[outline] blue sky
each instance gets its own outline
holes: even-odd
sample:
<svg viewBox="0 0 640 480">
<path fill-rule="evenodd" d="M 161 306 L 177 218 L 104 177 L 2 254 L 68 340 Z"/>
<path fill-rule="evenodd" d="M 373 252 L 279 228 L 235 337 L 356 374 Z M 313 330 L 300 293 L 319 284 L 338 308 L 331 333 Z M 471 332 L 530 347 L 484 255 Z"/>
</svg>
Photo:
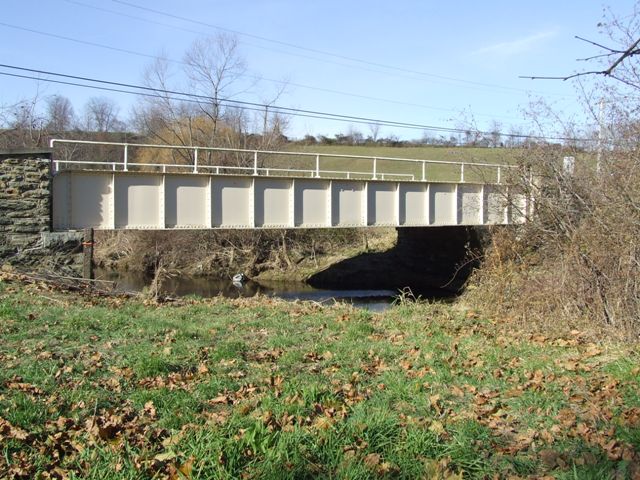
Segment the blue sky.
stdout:
<svg viewBox="0 0 640 480">
<path fill-rule="evenodd" d="M 563 116 L 581 121 L 583 117 L 577 90 L 571 82 L 524 80 L 517 76 L 569 74 L 585 67 L 574 59 L 595 54 L 594 48 L 573 38 L 574 34 L 605 42 L 597 27 L 606 6 L 621 17 L 632 13 L 634 0 L 618 0 L 605 3 L 594 1 L 438 1 L 396 0 L 297 2 L 289 0 L 183 1 L 153 0 L 125 0 L 130 3 L 248 34 L 238 36 L 242 56 L 246 59 L 249 74 L 264 78 L 255 86 L 236 95 L 237 99 L 259 102 L 272 97 L 285 81 L 289 84 L 277 103 L 284 106 L 420 124 L 455 127 L 473 120 L 480 129 L 487 129 L 495 119 L 508 131 L 511 125 L 527 125 L 522 113 L 530 102 L 541 97 Z M 0 29 L 0 63 L 137 84 L 152 56 L 161 54 L 179 61 L 194 39 L 220 32 L 209 26 L 156 14 L 113 0 L 4 0 Z M 136 98 L 0 76 L 0 104 L 6 105 L 39 92 L 43 96 L 61 93 L 71 99 L 78 112 L 91 96 L 110 96 L 120 104 L 122 117 L 127 117 Z M 292 119 L 288 134 L 299 137 L 307 133 L 331 135 L 349 129 L 349 124 L 316 119 Z M 130 54 L 21 30 L 14 27 L 39 31 L 144 54 Z M 422 132 L 382 127 L 382 135 L 396 134 L 402 138 L 420 138 Z M 301 46 L 303 50 L 272 41 Z M 366 134 L 369 128 L 355 125 Z"/>
</svg>

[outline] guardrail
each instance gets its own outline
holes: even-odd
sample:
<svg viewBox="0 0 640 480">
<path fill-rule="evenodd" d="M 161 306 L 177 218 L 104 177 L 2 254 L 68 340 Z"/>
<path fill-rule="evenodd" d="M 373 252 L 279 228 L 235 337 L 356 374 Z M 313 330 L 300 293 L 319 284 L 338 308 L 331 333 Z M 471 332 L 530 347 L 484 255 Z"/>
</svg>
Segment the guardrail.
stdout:
<svg viewBox="0 0 640 480">
<path fill-rule="evenodd" d="M 146 167 L 161 168 L 164 173 L 168 168 L 183 169 L 195 174 L 206 171 L 225 175 L 227 171 L 247 173 L 253 175 L 279 176 L 285 173 L 316 178 L 335 175 L 344 176 L 348 179 L 365 177 L 374 180 L 382 180 L 396 177 L 414 181 L 427 181 L 427 165 L 455 166 L 459 169 L 459 183 L 465 183 L 465 167 L 470 168 L 482 167 L 496 170 L 496 184 L 502 183 L 504 169 L 518 168 L 514 165 L 501 164 L 402 158 L 396 157 L 354 155 L 340 154 L 242 149 L 218 147 L 206 147 L 91 141 L 85 140 L 51 139 L 49 144 L 52 149 L 58 144 L 92 145 L 97 146 L 123 146 L 122 161 L 89 161 L 53 159 L 54 171 L 58 171 L 61 165 L 92 165 L 109 166 L 114 171 L 129 171 L 129 167 Z M 192 152 L 193 163 L 189 164 L 147 163 L 128 161 L 131 148 L 171 149 Z M 252 166 L 210 165 L 199 163 L 200 152 L 224 152 L 248 154 L 252 157 Z M 311 169 L 268 167 L 260 166 L 259 157 L 274 156 L 311 157 L 315 159 L 315 168 Z M 320 168 L 322 158 L 342 158 L 366 160 L 371 161 L 371 171 L 329 170 Z M 383 172 L 379 170 L 379 161 L 391 161 L 404 162 L 421 165 L 421 175 L 406 173 Z"/>
</svg>

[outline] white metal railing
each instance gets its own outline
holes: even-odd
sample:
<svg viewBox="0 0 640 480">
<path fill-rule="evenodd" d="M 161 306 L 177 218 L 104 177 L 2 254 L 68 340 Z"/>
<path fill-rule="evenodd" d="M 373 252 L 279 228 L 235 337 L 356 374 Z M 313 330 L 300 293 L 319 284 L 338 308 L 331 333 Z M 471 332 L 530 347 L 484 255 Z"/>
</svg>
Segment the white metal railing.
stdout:
<svg viewBox="0 0 640 480">
<path fill-rule="evenodd" d="M 413 181 L 427 181 L 426 165 L 445 165 L 458 167 L 460 184 L 465 182 L 465 167 L 496 169 L 496 183 L 502 183 L 504 169 L 518 168 L 516 165 L 473 162 L 417 159 L 394 157 L 283 151 L 240 149 L 230 148 L 148 144 L 59 139 L 50 139 L 50 145 L 52 149 L 58 144 L 92 145 L 99 146 L 123 146 L 122 161 L 106 162 L 102 161 L 53 159 L 54 171 L 58 171 L 61 165 L 92 165 L 109 166 L 115 172 L 120 166 L 122 171 L 129 171 L 129 167 L 146 167 L 161 168 L 164 173 L 168 168 L 185 169 L 196 174 L 204 170 L 218 174 L 224 174 L 228 171 L 248 173 L 252 175 L 281 175 L 285 173 L 316 178 L 335 175 L 349 179 L 365 177 L 374 180 L 383 179 L 403 178 Z M 193 151 L 193 163 L 189 165 L 181 164 L 129 162 L 129 148 L 148 148 Z M 206 165 L 199 162 L 199 152 L 226 152 L 252 154 L 252 166 Z M 259 166 L 259 156 L 270 156 L 268 155 L 307 157 L 315 157 L 315 168 L 311 169 L 270 167 Z M 321 158 L 341 158 L 371 160 L 372 171 L 329 170 L 321 169 Z M 389 161 L 404 162 L 421 165 L 421 174 L 417 180 L 416 175 L 409 173 L 380 172 L 378 161 Z"/>
</svg>

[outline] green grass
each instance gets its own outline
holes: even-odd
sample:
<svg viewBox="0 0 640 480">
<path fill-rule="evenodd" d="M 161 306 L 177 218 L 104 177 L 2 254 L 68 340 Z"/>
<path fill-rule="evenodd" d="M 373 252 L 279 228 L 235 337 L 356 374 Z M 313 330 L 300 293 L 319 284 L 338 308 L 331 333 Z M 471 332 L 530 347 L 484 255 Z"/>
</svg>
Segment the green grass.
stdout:
<svg viewBox="0 0 640 480">
<path fill-rule="evenodd" d="M 563 479 L 638 478 L 640 455 L 640 404 L 637 348 L 623 345 L 592 346 L 571 335 L 562 340 L 532 337 L 454 305 L 401 304 L 380 315 L 344 307 L 323 308 L 310 304 L 292 304 L 264 298 L 249 300 L 188 300 L 163 307 L 134 300 L 77 297 L 42 285 L 24 285 L 5 275 L 0 288 L 0 478 L 30 478 L 50 472 L 75 478 L 494 478 L 554 477 Z"/>
<path fill-rule="evenodd" d="M 514 164 L 522 155 L 522 151 L 518 149 L 464 147 L 392 147 L 370 146 L 339 146 L 313 145 L 308 147 L 300 146 L 290 147 L 290 151 L 311 153 L 377 157 L 399 158 L 404 159 L 496 164 Z M 369 159 L 320 156 L 320 170 L 327 172 L 320 176 L 344 178 L 343 172 L 363 172 L 359 175 L 352 175 L 351 178 L 370 178 L 373 170 L 373 161 Z M 398 180 L 407 180 L 411 177 L 394 175 L 396 174 L 411 175 L 417 180 L 422 179 L 422 163 L 377 159 L 377 177 Z M 295 168 L 313 170 L 316 165 L 316 157 L 302 156 L 263 156 L 264 167 L 279 168 Z M 425 178 L 429 180 L 451 182 L 460 180 L 460 165 L 425 164 Z M 497 181 L 497 169 L 493 167 L 470 167 L 468 164 L 465 168 L 465 181 L 492 182 Z M 501 173 L 503 180 L 507 174 L 506 168 Z"/>
</svg>

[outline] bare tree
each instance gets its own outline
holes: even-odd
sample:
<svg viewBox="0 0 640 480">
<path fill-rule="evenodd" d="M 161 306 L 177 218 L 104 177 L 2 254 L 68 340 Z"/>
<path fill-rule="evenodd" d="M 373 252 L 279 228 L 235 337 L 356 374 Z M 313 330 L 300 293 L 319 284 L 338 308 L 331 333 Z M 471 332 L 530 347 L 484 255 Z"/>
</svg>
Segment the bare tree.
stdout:
<svg viewBox="0 0 640 480">
<path fill-rule="evenodd" d="M 47 122 L 46 127 L 51 132 L 64 132 L 70 130 L 75 127 L 76 121 L 74 110 L 70 100 L 66 97 L 59 95 L 54 95 L 47 98 L 46 103 L 46 114 Z"/>
<path fill-rule="evenodd" d="M 156 89 L 156 96 L 143 99 L 135 108 L 134 119 L 136 127 L 153 141 L 168 144 L 186 146 L 213 146 L 257 148 L 274 148 L 283 137 L 283 132 L 288 122 L 287 117 L 270 108 L 284 91 L 286 84 L 268 101 L 263 101 L 266 109 L 251 116 L 247 115 L 246 110 L 231 101 L 239 95 L 253 91 L 260 78 L 246 74 L 246 64 L 239 51 L 237 38 L 224 34 L 194 41 L 185 54 L 182 68 L 176 71 L 167 59 L 158 59 L 145 70 L 144 81 L 147 86 Z M 251 160 L 234 154 L 202 152 L 199 161 L 208 162 L 214 154 L 219 164 L 235 164 L 246 163 Z M 186 149 L 164 153 L 173 155 L 173 160 L 189 162 L 193 160 L 191 150 Z M 177 91 L 186 92 L 185 96 L 168 93 Z M 185 83 L 173 82 L 175 77 L 184 79 Z"/>
<path fill-rule="evenodd" d="M 468 146 L 476 145 L 482 137 L 482 133 L 478 129 L 476 120 L 472 112 L 463 110 L 456 122 L 456 129 L 462 132 L 461 142 Z"/>
<path fill-rule="evenodd" d="M 368 125 L 370 136 L 370 138 L 374 143 L 377 142 L 379 136 L 381 127 L 379 123 L 371 123 Z"/>
<path fill-rule="evenodd" d="M 362 133 L 358 128 L 353 125 L 349 125 L 345 136 L 347 142 L 353 145 L 358 145 L 364 142 L 364 137 Z"/>
<path fill-rule="evenodd" d="M 284 133 L 289 125 L 290 117 L 279 111 L 275 105 L 278 101 L 286 92 L 288 88 L 288 81 L 283 81 L 278 89 L 269 97 L 263 96 L 261 101 L 265 106 L 262 118 L 262 132 L 258 147 L 264 149 L 275 149 L 280 147 L 285 138 Z"/>
<path fill-rule="evenodd" d="M 237 94 L 239 79 L 246 73 L 246 65 L 238 50 L 238 42 L 236 37 L 226 34 L 220 34 L 216 36 L 195 40 L 185 55 L 186 74 L 190 81 L 191 91 L 198 95 L 196 104 L 200 113 L 210 120 L 212 126 L 211 133 L 211 141 L 215 138 L 219 122 L 225 110 L 224 100 L 228 100 Z"/>
<path fill-rule="evenodd" d="M 589 57 L 577 59 L 582 62 L 586 62 L 592 65 L 596 63 L 595 67 L 591 69 L 584 69 L 575 73 L 556 76 L 533 76 L 529 75 L 520 77 L 535 80 L 560 80 L 565 81 L 586 76 L 602 77 L 614 80 L 634 90 L 640 90 L 640 70 L 635 59 L 640 53 L 640 3 L 636 3 L 632 14 L 621 17 L 617 15 L 610 9 L 606 9 L 604 19 L 597 24 L 608 38 L 605 42 L 613 42 L 608 46 L 602 42 L 598 42 L 575 35 L 576 39 L 587 43 L 599 50 Z"/>
<path fill-rule="evenodd" d="M 41 99 L 40 92 L 37 90 L 33 97 L 23 99 L 13 104 L 8 105 L 3 108 L 3 118 L 4 128 L 0 133 L 0 144 L 4 147 L 32 147 L 41 146 L 46 136 L 46 117 L 40 113 Z"/>
<path fill-rule="evenodd" d="M 502 146 L 502 134 L 501 132 L 502 128 L 502 124 L 495 120 L 493 120 L 490 128 L 490 132 L 489 139 L 490 143 L 489 145 L 494 148 Z"/>
<path fill-rule="evenodd" d="M 118 119 L 119 108 L 115 101 L 109 98 L 103 97 L 92 97 L 86 104 L 84 110 L 85 127 L 87 131 L 104 132 L 121 131 L 126 128 L 125 123 Z"/>
<path fill-rule="evenodd" d="M 186 52 L 181 71 L 174 71 L 169 61 L 164 58 L 159 58 L 144 71 L 144 84 L 157 90 L 156 96 L 143 99 L 134 110 L 134 123 L 138 130 L 149 137 L 152 141 L 168 144 L 188 146 L 237 146 L 237 142 L 232 141 L 232 131 L 246 131 L 247 118 L 243 115 L 238 115 L 239 109 L 232 107 L 225 101 L 242 91 L 245 86 L 240 80 L 246 69 L 245 64 L 238 51 L 238 43 L 234 36 L 220 35 L 203 39 L 196 40 Z M 189 150 L 171 152 L 175 161 L 192 161 L 192 155 Z M 182 97 L 169 93 L 171 91 L 185 91 L 192 95 Z M 186 84 L 172 83 L 176 75 L 187 80 Z"/>
<path fill-rule="evenodd" d="M 601 50 L 585 60 L 601 67 L 583 69 L 575 74 L 544 78 L 562 80 L 574 80 L 583 91 L 587 115 L 593 120 L 593 126 L 581 130 L 571 123 L 561 122 L 559 114 L 544 102 L 537 102 L 529 107 L 532 124 L 541 131 L 547 125 L 563 128 L 565 137 L 581 139 L 560 144 L 528 140 L 525 144 L 528 148 L 519 152 L 522 175 L 514 179 L 517 189 L 530 193 L 535 208 L 528 221 L 505 238 L 497 237 L 493 251 L 489 254 L 478 278 L 483 304 L 488 308 L 494 308 L 504 315 L 522 318 L 523 324 L 555 326 L 581 323 L 600 336 L 604 328 L 611 335 L 627 335 L 635 341 L 640 333 L 640 186 L 637 177 L 640 167 L 640 95 L 640 2 L 631 15 L 615 16 L 608 9 L 605 20 L 599 24 L 609 39 L 599 42 L 587 41 Z M 527 302 L 504 302 L 504 291 L 518 291 Z M 566 169 L 563 157 L 575 157 L 575 168 Z M 589 77 L 595 82 L 582 83 Z"/>
</svg>

